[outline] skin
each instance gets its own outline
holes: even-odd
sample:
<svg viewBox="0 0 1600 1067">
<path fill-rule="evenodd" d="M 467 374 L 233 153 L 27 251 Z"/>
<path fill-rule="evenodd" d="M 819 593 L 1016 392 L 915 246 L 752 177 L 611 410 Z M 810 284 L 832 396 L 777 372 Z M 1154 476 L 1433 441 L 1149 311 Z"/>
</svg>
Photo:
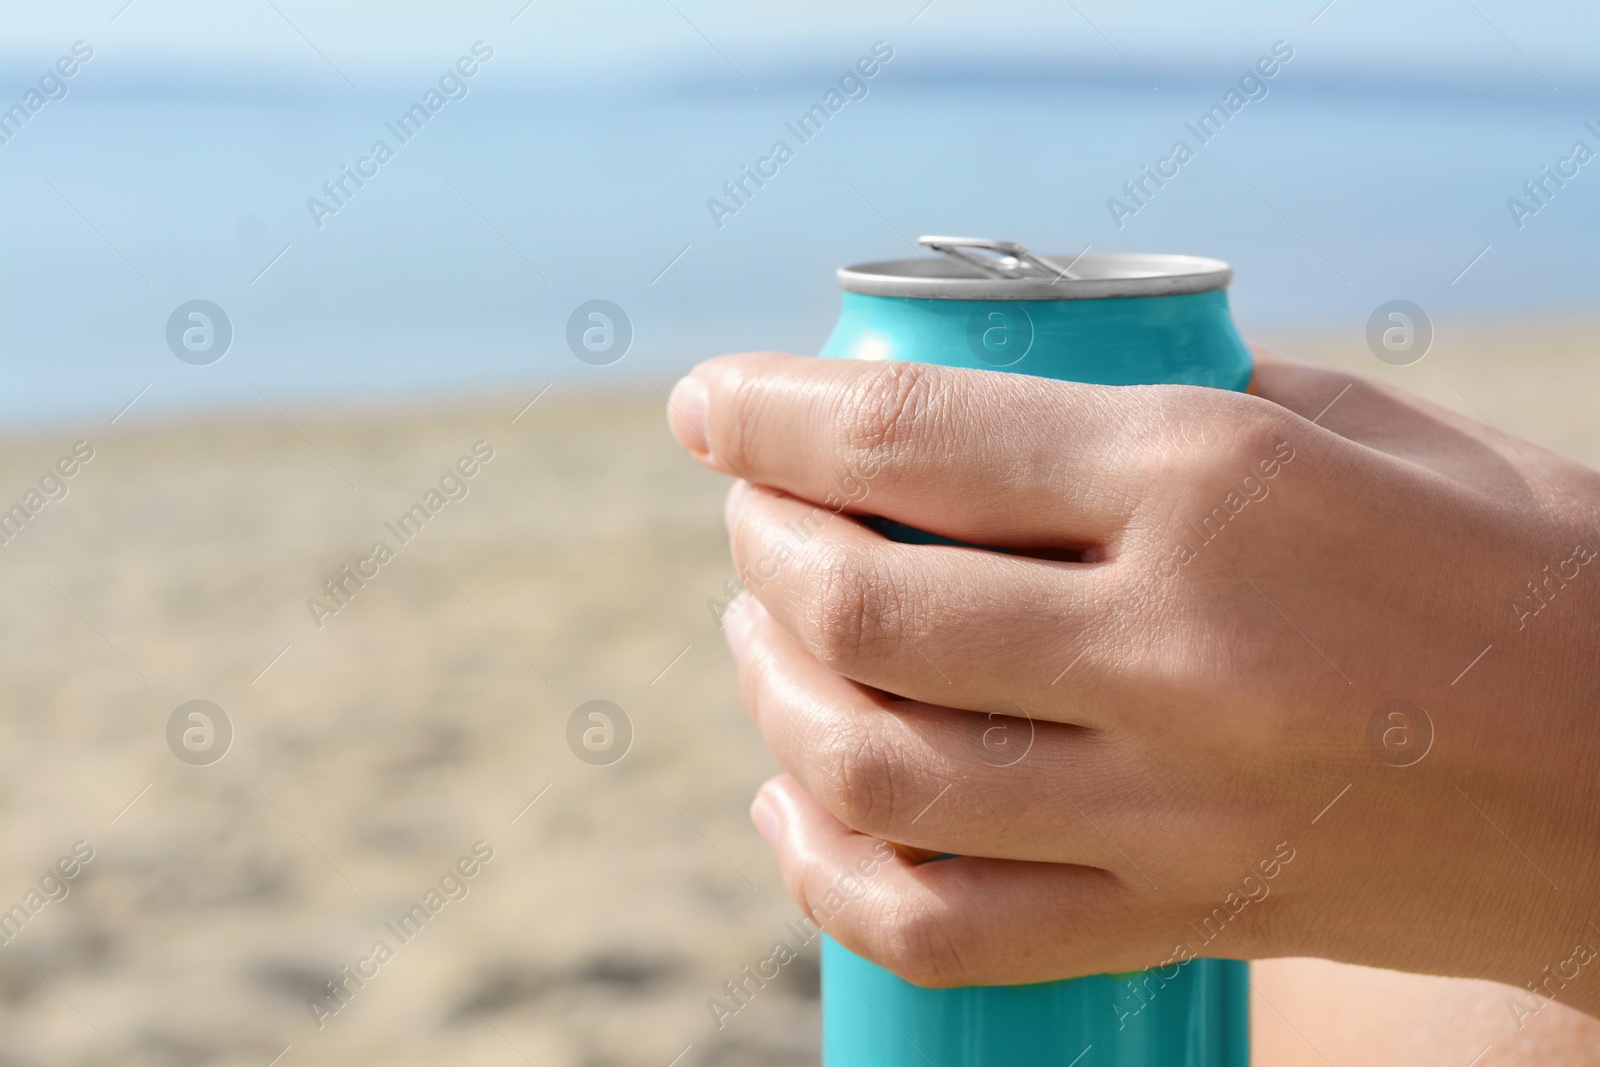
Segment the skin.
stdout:
<svg viewBox="0 0 1600 1067">
<path fill-rule="evenodd" d="M 1299 956 L 1508 983 L 1596 1016 L 1600 1002 L 1600 474 L 1385 385 L 1259 353 L 1255 396 L 1177 386 L 1104 387 L 913 364 L 873 364 L 758 353 L 707 360 L 674 388 L 668 419 L 681 444 L 705 466 L 737 477 L 725 510 L 734 560 L 748 591 L 723 619 L 747 709 L 786 773 L 762 786 L 751 816 L 776 851 L 789 891 L 807 911 L 882 839 L 906 846 L 828 926 L 840 942 L 922 986 L 1009 984 L 1160 965 L 1194 955 L 1248 959 Z M 892 542 L 856 516 L 880 516 L 988 550 Z"/>
</svg>

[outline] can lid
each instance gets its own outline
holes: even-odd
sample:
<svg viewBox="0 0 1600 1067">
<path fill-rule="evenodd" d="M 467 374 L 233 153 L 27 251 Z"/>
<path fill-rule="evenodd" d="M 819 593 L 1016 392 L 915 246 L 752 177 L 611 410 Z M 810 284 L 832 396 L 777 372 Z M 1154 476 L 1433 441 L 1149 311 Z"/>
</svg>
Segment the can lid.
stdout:
<svg viewBox="0 0 1600 1067">
<path fill-rule="evenodd" d="M 1126 253 L 1041 257 L 1012 242 L 978 238 L 926 236 L 918 243 L 947 257 L 866 263 L 838 269 L 838 281 L 843 290 L 869 295 L 958 300 L 1046 300 L 1139 297 L 1196 293 L 1227 288 L 1233 271 L 1221 260 L 1183 255 Z"/>
</svg>

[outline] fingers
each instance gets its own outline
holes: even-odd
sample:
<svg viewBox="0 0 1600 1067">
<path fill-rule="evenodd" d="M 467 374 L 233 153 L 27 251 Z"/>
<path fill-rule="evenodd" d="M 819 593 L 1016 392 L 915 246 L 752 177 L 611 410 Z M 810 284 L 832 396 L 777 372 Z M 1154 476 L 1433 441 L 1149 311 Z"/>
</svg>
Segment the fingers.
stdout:
<svg viewBox="0 0 1600 1067">
<path fill-rule="evenodd" d="M 1101 721 L 1094 708 L 1112 644 L 1102 639 L 1114 622 L 1109 602 L 1117 580 L 1107 566 L 1059 563 L 958 547 L 902 544 L 888 539 L 852 520 L 772 491 L 739 483 L 730 495 L 727 511 L 733 560 L 747 589 L 826 667 L 859 682 L 927 703 L 973 709 L 1003 698 L 1027 708 L 1052 706 L 1051 717 L 1090 725 Z M 1085 635 L 1092 620 L 1101 639 L 1091 643 Z M 1071 684 L 1058 685 L 1070 669 Z"/>
<path fill-rule="evenodd" d="M 1464 415 L 1392 384 L 1293 360 L 1257 348 L 1256 392 L 1261 396 L 1316 423 L 1328 440 L 1352 442 L 1443 475 L 1523 512 L 1541 498 L 1565 502 L 1592 497 L 1600 483 L 1592 474 L 1571 466 L 1554 453 L 1528 441 L 1514 440 L 1492 425 L 1472 400 L 1456 390 Z"/>
<path fill-rule="evenodd" d="M 1135 852 L 1150 853 L 1146 821 L 1129 826 L 1132 813 L 1147 821 L 1150 795 L 1133 785 L 1150 777 L 1127 749 L 1100 732 L 1017 716 L 969 712 L 893 699 L 839 677 L 822 666 L 769 618 L 757 602 L 746 600 L 725 617 L 724 624 L 737 659 L 742 698 L 777 761 L 835 817 L 854 830 L 937 853 L 1086 864 L 1144 877 L 1115 840 Z"/>
<path fill-rule="evenodd" d="M 1147 389 L 1112 390 L 1023 376 L 904 363 L 872 363 L 759 353 L 717 358 L 701 364 L 672 391 L 668 417 L 680 441 L 710 467 L 841 510 L 881 515 L 958 540 L 994 545 L 1080 547 L 1110 538 L 1134 505 L 1142 449 L 1153 437 L 1141 429 L 1161 414 Z"/>
<path fill-rule="evenodd" d="M 1498 446 L 1501 440 L 1496 430 L 1390 384 L 1329 368 L 1292 360 L 1259 348 L 1253 350 L 1256 356 L 1255 393 L 1351 441 L 1440 470 L 1474 460 L 1479 449 L 1462 450 L 1463 443 Z M 1467 476 L 1478 472 L 1478 465 L 1465 465 L 1460 472 Z"/>
<path fill-rule="evenodd" d="M 1170 930 L 1182 925 L 1162 917 L 1152 899 L 1108 872 L 1090 867 L 961 857 L 913 865 L 881 840 L 853 832 L 828 813 L 792 779 L 782 775 L 763 786 L 752 808 L 752 817 L 776 851 L 787 889 L 811 920 L 846 947 L 918 985 L 934 987 L 1032 982 L 1154 965 L 1168 959 L 1173 951 Z"/>
</svg>

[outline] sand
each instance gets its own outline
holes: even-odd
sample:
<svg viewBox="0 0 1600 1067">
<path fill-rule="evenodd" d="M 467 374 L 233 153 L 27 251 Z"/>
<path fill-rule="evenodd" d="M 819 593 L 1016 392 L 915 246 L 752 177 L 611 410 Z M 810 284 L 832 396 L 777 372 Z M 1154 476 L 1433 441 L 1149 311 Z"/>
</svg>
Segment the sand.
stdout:
<svg viewBox="0 0 1600 1067">
<path fill-rule="evenodd" d="M 497 397 L 388 410 L 258 410 L 202 419 L 104 421 L 10 437 L 0 463 L 5 508 L 83 438 L 95 454 L 11 543 L 1 547 L 0 910 L 18 903 L 80 841 L 94 857 L 0 949 L 0 1064 L 318 1065 L 799 1065 L 817 1062 L 816 955 L 809 950 L 719 1031 L 705 1003 L 746 964 L 762 959 L 796 912 L 744 810 L 756 785 L 776 769 L 738 704 L 729 661 L 708 607 L 731 577 L 721 532 L 722 480 L 699 470 L 671 445 L 655 393 L 595 398 L 559 386 L 512 423 L 538 385 Z M 1258 968 L 1261 1063 L 1462 1064 L 1493 1042 L 1486 1064 L 1583 1062 L 1548 1045 L 1559 1030 L 1600 1047 L 1600 1025 L 1554 1006 L 1515 1033 L 1498 986 L 1366 973 L 1333 965 L 1271 963 Z M 1423 363 L 1399 370 L 1378 365 L 1357 336 L 1273 339 L 1277 347 L 1405 382 L 1462 411 L 1464 395 L 1500 426 L 1600 466 L 1594 321 L 1445 330 Z M 632 746 L 617 763 L 592 767 L 568 747 L 568 719 L 581 703 L 612 700 L 632 721 Z M 227 754 L 206 766 L 180 762 L 166 740 L 173 709 L 196 698 L 215 702 L 233 726 Z M 482 440 L 494 454 L 408 542 L 387 529 Z M 321 587 L 343 567 L 369 560 L 379 539 L 394 552 L 340 607 Z M 365 971 L 336 1014 L 310 1007 L 347 965 Z M 429 918 L 412 929 L 394 925 L 417 903 Z"/>
</svg>

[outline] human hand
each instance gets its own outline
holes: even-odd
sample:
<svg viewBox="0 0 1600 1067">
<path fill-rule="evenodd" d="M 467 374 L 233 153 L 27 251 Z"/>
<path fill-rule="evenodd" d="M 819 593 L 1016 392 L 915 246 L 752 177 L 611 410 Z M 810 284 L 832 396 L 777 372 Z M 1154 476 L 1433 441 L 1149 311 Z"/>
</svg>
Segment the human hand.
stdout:
<svg viewBox="0 0 1600 1067">
<path fill-rule="evenodd" d="M 679 439 L 707 466 L 739 477 L 726 507 L 734 560 L 750 594 L 723 620 L 748 709 L 787 774 L 764 785 L 752 809 L 796 899 L 807 909 L 881 838 L 960 858 L 884 864 L 828 929 L 843 944 L 922 985 L 1006 984 L 1152 966 L 1184 958 L 1310 955 L 1400 969 L 1498 979 L 1600 1014 L 1600 717 L 1600 571 L 1596 473 L 1384 385 L 1274 358 L 1259 361 L 1256 397 L 1180 386 L 1099 387 L 979 371 L 755 354 L 708 360 L 674 390 L 668 416 Z M 942 536 L 1014 552 L 891 542 L 849 515 L 880 515 Z"/>
</svg>

